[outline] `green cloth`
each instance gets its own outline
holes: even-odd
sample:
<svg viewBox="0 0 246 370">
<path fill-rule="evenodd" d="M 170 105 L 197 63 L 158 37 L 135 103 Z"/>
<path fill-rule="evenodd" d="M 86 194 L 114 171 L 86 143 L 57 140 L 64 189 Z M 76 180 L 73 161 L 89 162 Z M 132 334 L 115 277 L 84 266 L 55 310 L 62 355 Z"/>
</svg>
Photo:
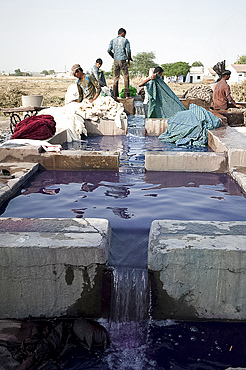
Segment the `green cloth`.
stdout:
<svg viewBox="0 0 246 370">
<path fill-rule="evenodd" d="M 168 127 L 166 131 L 158 137 L 159 139 L 165 142 L 172 143 L 176 143 L 176 146 L 185 145 L 192 146 L 199 146 L 203 147 L 207 145 L 208 131 L 213 129 L 219 127 L 220 122 L 219 118 L 212 114 L 212 112 L 208 111 L 204 108 L 191 103 L 188 111 L 178 112 L 173 116 L 168 119 Z"/>
<path fill-rule="evenodd" d="M 156 78 L 147 82 L 144 86 L 146 86 L 149 98 L 148 107 L 148 118 L 168 118 L 172 116 L 176 113 L 180 111 L 185 111 L 186 109 L 175 94 L 161 78 L 156 74 Z"/>
</svg>

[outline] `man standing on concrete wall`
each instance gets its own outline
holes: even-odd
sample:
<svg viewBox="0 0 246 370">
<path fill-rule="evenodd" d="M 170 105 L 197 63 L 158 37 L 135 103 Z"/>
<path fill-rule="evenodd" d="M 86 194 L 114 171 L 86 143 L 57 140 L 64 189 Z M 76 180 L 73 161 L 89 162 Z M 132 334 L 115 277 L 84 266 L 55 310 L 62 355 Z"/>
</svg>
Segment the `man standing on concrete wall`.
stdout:
<svg viewBox="0 0 246 370">
<path fill-rule="evenodd" d="M 123 28 L 118 29 L 118 37 L 111 40 L 107 51 L 108 51 L 109 55 L 114 59 L 114 66 L 113 68 L 114 72 L 113 95 L 116 99 L 119 96 L 118 85 L 120 75 L 120 71 L 122 71 L 124 82 L 125 90 L 124 95 L 127 100 L 130 96 L 129 89 L 129 79 L 128 66 L 130 66 L 130 61 L 132 60 L 131 55 L 130 43 L 125 37 L 127 31 Z"/>
</svg>

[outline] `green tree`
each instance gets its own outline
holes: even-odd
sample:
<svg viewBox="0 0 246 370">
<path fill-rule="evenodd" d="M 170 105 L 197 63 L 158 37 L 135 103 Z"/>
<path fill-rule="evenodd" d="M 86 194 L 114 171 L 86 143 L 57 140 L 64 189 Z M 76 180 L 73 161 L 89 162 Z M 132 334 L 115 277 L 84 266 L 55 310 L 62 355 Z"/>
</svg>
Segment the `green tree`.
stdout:
<svg viewBox="0 0 246 370">
<path fill-rule="evenodd" d="M 45 76 L 49 74 L 50 73 L 46 70 L 44 70 L 40 73 L 42 74 L 46 75 Z"/>
<path fill-rule="evenodd" d="M 235 64 L 246 64 L 246 55 L 240 55 L 242 56 L 238 56 L 236 61 Z"/>
<path fill-rule="evenodd" d="M 16 76 L 23 76 L 23 71 L 22 73 L 20 69 L 17 69 L 14 71 Z"/>
<path fill-rule="evenodd" d="M 55 70 L 49 70 L 48 73 L 50 75 L 55 74 Z"/>
<path fill-rule="evenodd" d="M 20 69 L 16 69 L 14 74 L 9 74 L 12 76 L 30 76 L 30 73 L 24 72 L 23 73 Z"/>
<path fill-rule="evenodd" d="M 136 54 L 133 58 L 133 60 L 129 68 L 129 73 L 131 77 L 138 76 L 148 76 L 150 68 L 154 68 L 158 65 L 154 62 L 155 57 L 155 53 L 153 52 L 143 52 Z"/>
<path fill-rule="evenodd" d="M 164 75 L 168 77 L 172 76 L 173 75 L 169 73 L 171 73 L 170 71 L 172 64 L 173 63 L 165 63 L 167 64 L 162 64 L 161 67 L 162 67 L 164 72 L 163 73 Z"/>
<path fill-rule="evenodd" d="M 193 67 L 204 66 L 202 62 L 200 61 L 196 61 L 194 62 L 193 62 L 191 66 Z"/>
<path fill-rule="evenodd" d="M 182 75 L 182 76 L 186 77 L 190 69 L 190 67 L 188 63 L 184 62 L 174 62 L 176 63 L 167 64 L 163 64 L 162 67 L 164 70 L 164 75 L 168 76 L 166 77 L 177 76 L 177 78 Z"/>
</svg>

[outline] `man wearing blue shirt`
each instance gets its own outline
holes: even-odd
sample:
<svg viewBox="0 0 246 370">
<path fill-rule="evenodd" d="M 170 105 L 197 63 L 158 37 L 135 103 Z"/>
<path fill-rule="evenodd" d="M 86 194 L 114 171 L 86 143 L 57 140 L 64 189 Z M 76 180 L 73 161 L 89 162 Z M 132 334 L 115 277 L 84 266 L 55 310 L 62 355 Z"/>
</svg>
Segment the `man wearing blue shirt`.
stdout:
<svg viewBox="0 0 246 370">
<path fill-rule="evenodd" d="M 113 91 L 113 95 L 116 99 L 119 96 L 118 85 L 120 75 L 120 71 L 122 71 L 124 82 L 125 90 L 124 95 L 127 100 L 130 96 L 129 89 L 129 79 L 128 66 L 130 66 L 130 61 L 132 60 L 131 55 L 130 43 L 125 37 L 127 31 L 123 28 L 118 29 L 118 37 L 111 40 L 107 51 L 108 51 L 109 55 L 114 59 L 114 76 Z"/>
</svg>

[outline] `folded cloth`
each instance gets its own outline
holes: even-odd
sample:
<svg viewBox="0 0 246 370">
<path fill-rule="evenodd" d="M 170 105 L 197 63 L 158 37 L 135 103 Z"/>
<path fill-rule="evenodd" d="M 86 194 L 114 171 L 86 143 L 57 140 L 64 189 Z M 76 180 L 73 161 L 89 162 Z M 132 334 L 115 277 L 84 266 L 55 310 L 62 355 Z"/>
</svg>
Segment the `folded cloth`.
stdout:
<svg viewBox="0 0 246 370">
<path fill-rule="evenodd" d="M 208 111 L 204 108 L 190 103 L 189 110 L 178 112 L 174 115 L 168 119 L 168 128 L 164 133 L 159 136 L 159 139 L 166 142 L 176 143 L 176 146 L 182 145 L 205 146 L 207 145 L 208 130 L 210 130 L 219 127 L 220 122 L 219 118 L 212 114 L 212 112 Z"/>
<path fill-rule="evenodd" d="M 32 139 L 45 140 L 51 137 L 55 134 L 56 130 L 56 123 L 54 120 L 53 116 L 49 115 L 40 115 L 38 116 L 32 116 L 25 119 L 19 122 L 15 127 L 13 135 L 12 134 L 11 139 Z"/>
</svg>

